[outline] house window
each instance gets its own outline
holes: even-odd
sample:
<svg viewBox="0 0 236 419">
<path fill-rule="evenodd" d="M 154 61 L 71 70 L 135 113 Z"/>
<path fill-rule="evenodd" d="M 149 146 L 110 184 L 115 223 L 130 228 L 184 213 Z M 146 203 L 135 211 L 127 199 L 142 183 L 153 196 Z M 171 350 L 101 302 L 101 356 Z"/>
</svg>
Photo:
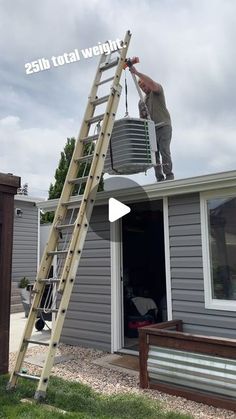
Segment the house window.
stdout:
<svg viewBox="0 0 236 419">
<path fill-rule="evenodd" d="M 203 206 L 204 218 L 201 223 L 205 230 L 202 235 L 203 241 L 203 259 L 205 290 L 205 297 L 206 307 L 227 310 L 232 310 L 236 311 L 236 192 L 234 196 L 225 195 L 211 196 L 203 196 Z"/>
</svg>

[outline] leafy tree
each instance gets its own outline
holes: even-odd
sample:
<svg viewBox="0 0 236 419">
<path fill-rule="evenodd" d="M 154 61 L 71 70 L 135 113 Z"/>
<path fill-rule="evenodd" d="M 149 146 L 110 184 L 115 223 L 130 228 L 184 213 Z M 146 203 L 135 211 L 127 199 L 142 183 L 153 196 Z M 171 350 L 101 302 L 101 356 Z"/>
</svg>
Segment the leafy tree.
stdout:
<svg viewBox="0 0 236 419">
<path fill-rule="evenodd" d="M 55 177 L 55 182 L 50 184 L 49 189 L 49 199 L 56 199 L 60 197 L 64 184 L 70 163 L 73 153 L 75 145 L 75 138 L 67 138 L 67 141 L 61 155 L 58 166 L 55 172 L 54 179 Z M 87 176 L 89 172 L 91 163 L 84 163 L 80 165 L 77 177 Z M 52 222 L 54 217 L 54 212 L 48 212 L 41 215 L 41 223 L 47 223 Z M 74 186 L 73 195 L 82 194 L 84 190 L 85 184 L 81 185 L 83 186 L 77 185 Z M 94 144 L 86 144 L 84 154 L 91 154 L 94 148 Z M 103 190 L 103 179 L 101 179 L 98 190 Z"/>
</svg>

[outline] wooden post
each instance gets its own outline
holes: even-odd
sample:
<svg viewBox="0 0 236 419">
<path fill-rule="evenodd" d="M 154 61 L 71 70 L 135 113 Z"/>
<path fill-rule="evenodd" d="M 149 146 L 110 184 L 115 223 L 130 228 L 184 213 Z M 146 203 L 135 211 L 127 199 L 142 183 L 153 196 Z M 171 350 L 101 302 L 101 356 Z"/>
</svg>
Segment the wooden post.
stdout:
<svg viewBox="0 0 236 419">
<path fill-rule="evenodd" d="M 9 347 L 9 337 L 10 315 L 11 284 L 12 251 L 13 232 L 14 210 L 14 196 L 17 192 L 17 190 L 20 186 L 20 178 L 12 175 L 0 174 L 0 374 L 8 373 Z"/>
<path fill-rule="evenodd" d="M 148 378 L 147 366 L 148 350 L 149 346 L 147 342 L 147 339 L 148 335 L 141 327 L 139 330 L 139 360 L 140 368 L 139 366 L 140 374 L 140 387 L 143 388 L 147 388 L 149 387 Z"/>
</svg>

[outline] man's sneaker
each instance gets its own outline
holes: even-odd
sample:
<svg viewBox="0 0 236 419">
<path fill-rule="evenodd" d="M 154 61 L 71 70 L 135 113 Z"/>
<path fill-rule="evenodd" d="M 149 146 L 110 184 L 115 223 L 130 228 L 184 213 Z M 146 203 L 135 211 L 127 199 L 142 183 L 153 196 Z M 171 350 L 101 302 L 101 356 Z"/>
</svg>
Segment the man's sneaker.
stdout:
<svg viewBox="0 0 236 419">
<path fill-rule="evenodd" d="M 157 182 L 160 182 L 165 180 L 164 176 L 163 175 L 158 177 L 157 178 Z"/>
</svg>

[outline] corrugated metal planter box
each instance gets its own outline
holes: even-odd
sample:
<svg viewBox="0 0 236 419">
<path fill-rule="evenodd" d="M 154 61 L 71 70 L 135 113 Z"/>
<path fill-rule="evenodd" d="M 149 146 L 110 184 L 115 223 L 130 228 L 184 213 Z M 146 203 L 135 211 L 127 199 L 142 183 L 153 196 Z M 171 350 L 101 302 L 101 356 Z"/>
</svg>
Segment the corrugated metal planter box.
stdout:
<svg viewBox="0 0 236 419">
<path fill-rule="evenodd" d="M 236 340 L 202 336 L 198 335 L 193 335 L 183 332 L 183 325 L 181 320 L 178 320 L 157 324 L 139 329 L 140 349 L 140 386 L 143 388 L 151 388 L 211 405 L 236 411 Z"/>
<path fill-rule="evenodd" d="M 109 146 L 105 162 L 104 171 L 105 173 L 114 174 L 132 174 L 146 171 L 148 169 L 154 166 L 156 161 L 155 157 L 155 153 L 157 150 L 155 130 L 155 125 L 153 121 L 144 119 L 130 118 L 129 117 L 115 121 Z"/>
</svg>

